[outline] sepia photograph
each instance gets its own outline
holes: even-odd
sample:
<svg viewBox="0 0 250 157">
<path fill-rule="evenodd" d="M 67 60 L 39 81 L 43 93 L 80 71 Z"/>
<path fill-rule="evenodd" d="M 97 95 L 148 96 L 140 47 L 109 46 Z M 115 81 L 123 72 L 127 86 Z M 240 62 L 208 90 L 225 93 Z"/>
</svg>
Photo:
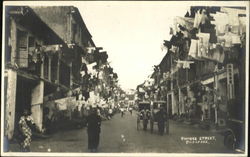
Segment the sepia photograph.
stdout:
<svg viewBox="0 0 250 157">
<path fill-rule="evenodd" d="M 249 1 L 90 1 L 3 1 L 2 17 L 1 122 L 1 156 L 227 156 L 248 156 L 248 123 L 249 61 Z"/>
</svg>

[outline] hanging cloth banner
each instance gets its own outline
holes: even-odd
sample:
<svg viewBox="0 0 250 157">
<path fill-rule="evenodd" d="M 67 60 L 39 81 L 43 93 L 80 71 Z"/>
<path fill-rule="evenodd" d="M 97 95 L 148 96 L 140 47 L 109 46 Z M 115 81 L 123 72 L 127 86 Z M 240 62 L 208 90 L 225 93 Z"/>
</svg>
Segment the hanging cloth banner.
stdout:
<svg viewBox="0 0 250 157">
<path fill-rule="evenodd" d="M 63 45 L 45 45 L 41 47 L 41 50 L 44 52 L 53 52 L 54 53 L 60 50 L 62 46 Z"/>
<path fill-rule="evenodd" d="M 185 69 L 188 68 L 186 69 L 190 69 L 190 64 L 193 64 L 195 62 L 193 61 L 186 61 L 185 61 L 178 60 L 174 62 L 177 62 L 177 67 Z"/>
</svg>

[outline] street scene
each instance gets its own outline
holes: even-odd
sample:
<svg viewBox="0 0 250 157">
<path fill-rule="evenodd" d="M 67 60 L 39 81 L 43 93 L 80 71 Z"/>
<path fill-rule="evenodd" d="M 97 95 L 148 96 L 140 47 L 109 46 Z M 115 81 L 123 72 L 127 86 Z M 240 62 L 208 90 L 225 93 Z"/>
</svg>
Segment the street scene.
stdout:
<svg viewBox="0 0 250 157">
<path fill-rule="evenodd" d="M 223 136 L 219 134 L 214 131 L 202 130 L 196 126 L 192 126 L 176 122 L 170 122 L 170 131 L 169 135 L 159 136 L 156 128 L 152 134 L 149 130 L 145 131 L 138 131 L 136 128 L 136 114 L 131 115 L 127 111 L 124 116 L 125 117 L 121 117 L 121 114 L 117 114 L 110 120 L 103 122 L 102 127 L 101 133 L 100 146 L 99 151 L 105 153 L 117 153 L 121 152 L 128 153 L 141 153 L 139 152 L 151 153 L 209 153 L 211 149 L 216 153 L 226 153 L 230 152 L 223 144 Z M 76 129 L 65 131 L 61 131 L 55 134 L 48 138 L 44 139 L 35 139 L 32 143 L 31 150 L 35 152 L 88 152 L 86 127 L 80 129 Z M 185 144 L 187 143 L 180 138 L 185 136 L 186 138 L 193 137 L 215 137 L 216 140 L 209 141 L 209 144 Z M 20 150 L 18 144 L 13 144 L 11 148 L 12 152 Z M 134 123 L 130 124 L 132 120 Z"/>
<path fill-rule="evenodd" d="M 160 1 L 154 4 L 149 2 L 97 2 L 78 2 L 50 5 L 44 2 L 38 5 L 20 4 L 13 2 L 5 2 L 4 7 L 4 28 L 2 62 L 2 89 L 1 110 L 3 115 L 1 120 L 2 138 L 1 155 L 14 155 L 20 153 L 63 153 L 146 153 L 195 153 L 204 154 L 208 153 L 223 154 L 247 155 L 248 103 L 248 66 L 249 53 L 247 48 L 249 40 L 249 2 L 233 3 L 229 6 L 222 5 L 192 5 L 185 3 L 180 5 L 170 2 Z"/>
</svg>

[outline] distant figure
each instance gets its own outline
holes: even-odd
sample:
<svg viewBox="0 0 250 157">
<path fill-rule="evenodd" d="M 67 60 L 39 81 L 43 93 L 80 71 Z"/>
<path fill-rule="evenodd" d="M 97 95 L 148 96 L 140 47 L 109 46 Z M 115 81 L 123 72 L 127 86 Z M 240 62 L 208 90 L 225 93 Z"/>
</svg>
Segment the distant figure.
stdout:
<svg viewBox="0 0 250 157">
<path fill-rule="evenodd" d="M 132 107 L 129 107 L 129 111 L 132 116 L 132 109 L 133 111 Z"/>
<path fill-rule="evenodd" d="M 150 112 L 147 108 L 147 110 L 143 109 L 143 113 L 142 111 L 143 117 L 143 130 L 146 131 L 147 129 L 148 124 L 150 117 Z"/>
<path fill-rule="evenodd" d="M 20 133 L 22 138 L 20 140 L 21 152 L 30 152 L 30 148 L 32 135 L 32 129 L 34 129 L 36 127 L 32 117 L 29 115 L 31 115 L 30 110 L 29 112 L 26 108 L 23 113 L 23 116 L 21 116 L 19 122 L 18 121 L 19 129 L 19 133 Z"/>
<path fill-rule="evenodd" d="M 119 109 L 121 110 L 121 117 L 125 116 L 124 115 L 124 111 L 125 113 L 124 108 Z"/>
<path fill-rule="evenodd" d="M 112 108 L 109 108 L 108 112 L 109 118 L 110 120 L 112 118 L 113 112 Z"/>
<path fill-rule="evenodd" d="M 90 113 L 87 117 L 87 125 L 88 141 L 88 149 L 92 152 L 96 152 L 98 147 L 99 143 L 101 128 L 101 122 L 100 111 L 96 109 L 91 109 Z"/>
<path fill-rule="evenodd" d="M 165 113 L 163 109 L 164 108 L 160 108 L 160 109 L 161 110 L 156 113 L 158 125 L 159 134 L 162 135 L 164 134 L 165 125 L 166 117 Z"/>
</svg>

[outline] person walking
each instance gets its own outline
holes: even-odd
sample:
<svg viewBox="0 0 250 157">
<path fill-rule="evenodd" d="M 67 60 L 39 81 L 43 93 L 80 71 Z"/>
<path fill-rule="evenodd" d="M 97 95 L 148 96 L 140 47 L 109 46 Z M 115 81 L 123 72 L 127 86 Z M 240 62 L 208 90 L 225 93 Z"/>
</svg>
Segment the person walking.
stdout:
<svg viewBox="0 0 250 157">
<path fill-rule="evenodd" d="M 163 109 L 164 108 L 159 108 L 161 109 L 157 112 L 157 116 L 158 128 L 159 134 L 162 135 L 164 134 L 165 124 L 166 119 L 166 115 Z"/>
<path fill-rule="evenodd" d="M 121 113 L 121 117 L 125 116 L 124 115 L 124 108 L 122 108 L 120 109 Z"/>
<path fill-rule="evenodd" d="M 29 110 L 25 109 L 23 113 L 23 116 L 21 116 L 19 121 L 18 123 L 20 136 L 23 137 L 20 140 L 21 152 L 30 152 L 30 148 L 32 137 L 32 131 L 33 129 L 37 129 L 32 117 L 31 116 L 31 112 Z"/>
<path fill-rule="evenodd" d="M 88 141 L 88 149 L 92 152 L 96 152 L 99 145 L 100 134 L 101 130 L 101 122 L 100 111 L 96 109 L 92 108 L 94 109 L 91 109 L 90 113 L 87 117 L 87 125 Z"/>
<path fill-rule="evenodd" d="M 113 114 L 113 112 L 112 108 L 109 108 L 108 112 L 109 116 L 109 119 L 111 119 Z"/>
<path fill-rule="evenodd" d="M 133 111 L 132 107 L 129 107 L 129 111 L 132 116 L 132 111 Z"/>
</svg>

